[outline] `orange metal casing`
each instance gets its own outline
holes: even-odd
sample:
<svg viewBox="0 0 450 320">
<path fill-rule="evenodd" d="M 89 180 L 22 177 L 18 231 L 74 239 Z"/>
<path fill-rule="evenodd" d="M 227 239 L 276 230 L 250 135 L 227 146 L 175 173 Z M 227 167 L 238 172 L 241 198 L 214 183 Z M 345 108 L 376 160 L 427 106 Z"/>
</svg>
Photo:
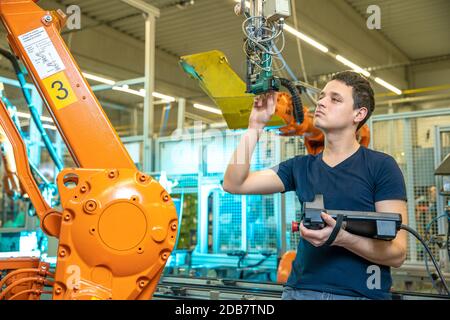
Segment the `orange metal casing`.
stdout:
<svg viewBox="0 0 450 320">
<path fill-rule="evenodd" d="M 11 143 L 18 148 L 15 152 L 19 177 L 41 219 L 44 231 L 59 237 L 58 259 L 55 276 L 54 299 L 146 299 L 151 298 L 164 266 L 175 243 L 176 231 L 178 227 L 175 207 L 170 197 L 156 180 L 138 171 L 94 95 L 58 32 L 66 19 L 62 13 L 44 11 L 32 1 L 20 0 L 0 0 L 0 17 L 8 32 L 8 39 L 15 54 L 23 61 L 48 108 L 75 162 L 82 168 L 63 169 L 57 180 L 64 212 L 59 213 L 48 207 L 38 190 L 29 170 L 25 148 L 3 104 L 1 109 L 0 120 Z M 48 37 L 51 41 L 43 41 L 52 54 L 58 56 L 63 66 L 54 61 L 52 66 L 59 69 L 56 73 L 43 76 L 36 65 L 46 59 L 56 59 L 42 53 L 37 63 L 30 55 L 30 48 L 25 47 L 37 37 Z M 51 233 L 46 227 L 45 220 L 51 221 Z M 31 50 L 43 50 L 42 42 Z"/>
</svg>

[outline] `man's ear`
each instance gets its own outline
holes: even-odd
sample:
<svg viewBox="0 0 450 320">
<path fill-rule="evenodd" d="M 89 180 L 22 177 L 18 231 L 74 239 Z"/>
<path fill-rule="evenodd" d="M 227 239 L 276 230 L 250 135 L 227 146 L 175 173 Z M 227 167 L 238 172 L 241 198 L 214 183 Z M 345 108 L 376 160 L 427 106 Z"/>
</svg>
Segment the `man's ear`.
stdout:
<svg viewBox="0 0 450 320">
<path fill-rule="evenodd" d="M 365 119 L 368 113 L 368 109 L 366 107 L 362 107 L 355 110 L 355 115 L 354 122 L 359 123 Z"/>
</svg>

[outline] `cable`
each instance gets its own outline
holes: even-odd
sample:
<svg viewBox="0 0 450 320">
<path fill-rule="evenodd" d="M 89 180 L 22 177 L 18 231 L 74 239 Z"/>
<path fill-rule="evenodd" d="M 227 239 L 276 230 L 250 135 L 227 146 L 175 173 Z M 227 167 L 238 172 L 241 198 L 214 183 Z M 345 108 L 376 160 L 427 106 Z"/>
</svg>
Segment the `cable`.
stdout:
<svg viewBox="0 0 450 320">
<path fill-rule="evenodd" d="M 448 295 L 450 296 L 450 291 L 448 287 L 444 277 L 442 274 L 441 270 L 436 261 L 430 249 L 426 243 L 420 235 L 413 229 L 406 225 L 402 224 L 400 228 L 411 233 L 413 235 L 421 242 L 429 255 L 435 267 L 441 281 Z"/>
<path fill-rule="evenodd" d="M 437 287 L 435 281 L 435 279 L 429 268 L 428 261 L 428 255 L 425 255 L 424 259 L 426 270 L 427 273 L 431 281 L 433 289 L 434 288 L 439 294 L 440 292 L 440 291 Z"/>
<path fill-rule="evenodd" d="M 0 300 L 4 299 L 11 290 L 19 285 L 20 285 L 27 282 L 34 281 L 36 282 L 53 286 L 54 282 L 42 277 L 41 277 L 33 276 L 35 277 L 30 277 L 22 278 L 14 282 L 3 290 L 0 294 Z"/>
<path fill-rule="evenodd" d="M 449 216 L 448 215 L 447 213 L 443 214 L 442 214 L 432 219 L 426 226 L 426 230 L 427 234 L 429 230 L 430 229 L 432 224 L 439 219 L 445 217 Z M 450 221 L 450 216 L 449 219 Z"/>
<path fill-rule="evenodd" d="M 448 256 L 447 256 L 450 260 L 450 211 L 448 214 L 448 219 L 447 226 L 448 224 L 447 235 L 446 245 L 447 247 L 447 252 Z"/>
<path fill-rule="evenodd" d="M 10 61 L 13 66 L 15 72 L 21 88 L 24 97 L 27 105 L 30 112 L 31 117 L 36 126 L 36 128 L 40 133 L 47 150 L 56 167 L 60 172 L 64 167 L 62 160 L 58 156 L 49 137 L 46 132 L 42 124 L 39 113 L 34 105 L 30 94 L 26 88 L 26 81 L 25 76 L 21 69 L 15 56 L 7 50 L 0 48 L 0 54 Z"/>
<path fill-rule="evenodd" d="M 447 235 L 447 250 L 450 251 L 449 245 L 450 235 L 450 216 L 446 213 L 433 218 L 426 226 L 425 231 L 425 236 L 428 236 L 431 228 L 432 224 L 441 218 L 448 217 L 449 223 L 448 222 L 449 229 Z M 428 257 L 429 256 L 425 255 L 424 260 L 427 273 L 431 281 L 433 289 L 434 288 L 437 292 L 441 292 L 440 291 L 437 287 L 435 281 L 434 282 L 435 279 L 429 268 L 428 261 Z M 431 234 L 427 243 L 428 245 L 431 244 Z M 448 252 L 448 256 L 450 257 L 450 252 Z"/>
<path fill-rule="evenodd" d="M 292 97 L 293 110 L 295 121 L 299 124 L 303 123 L 304 119 L 303 107 L 301 98 L 300 94 L 298 90 L 293 83 L 286 79 L 280 78 L 280 81 L 281 85 L 288 89 L 288 90 Z"/>
<path fill-rule="evenodd" d="M 29 289 L 27 290 L 21 291 L 9 298 L 7 299 L 10 300 L 16 300 L 19 296 L 24 294 L 26 293 L 31 294 L 35 294 L 36 296 L 40 296 L 43 294 L 51 294 L 54 292 L 50 291 L 45 291 L 37 289 Z"/>
<path fill-rule="evenodd" d="M 285 40 L 283 30 L 283 22 L 280 23 L 268 21 L 262 16 L 251 16 L 246 18 L 242 24 L 242 30 L 246 38 L 244 42 L 244 52 L 253 65 L 259 69 L 270 72 L 272 65 L 272 58 L 277 56 L 281 52 L 283 51 L 285 44 Z M 281 47 L 279 50 L 276 43 L 281 38 Z M 265 53 L 267 56 L 263 58 Z"/>
<path fill-rule="evenodd" d="M 44 272 L 46 276 L 54 276 L 51 272 L 37 268 L 25 268 L 23 269 L 18 269 L 10 272 L 0 280 L 0 292 L 1 292 L 3 287 L 7 281 L 9 279 L 12 277 L 22 273 L 40 273 Z"/>
</svg>

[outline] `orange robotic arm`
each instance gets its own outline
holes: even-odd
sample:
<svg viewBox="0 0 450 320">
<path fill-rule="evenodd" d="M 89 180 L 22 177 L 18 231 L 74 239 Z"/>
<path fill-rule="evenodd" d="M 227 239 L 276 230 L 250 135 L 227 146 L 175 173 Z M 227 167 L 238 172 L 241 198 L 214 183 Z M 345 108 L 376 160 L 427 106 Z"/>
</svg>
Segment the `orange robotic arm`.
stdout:
<svg viewBox="0 0 450 320">
<path fill-rule="evenodd" d="M 55 12 L 44 11 L 31 0 L 0 0 L 0 17 L 7 31 L 9 42 L 14 53 L 22 60 L 47 106 L 78 168 L 65 169 L 58 175 L 57 182 L 61 199 L 62 213 L 50 208 L 41 195 L 31 174 L 24 145 L 4 105 L 0 106 L 0 122 L 13 146 L 19 178 L 41 221 L 42 229 L 48 234 L 59 238 L 58 254 L 53 295 L 53 299 L 150 299 L 153 294 L 164 266 L 174 246 L 178 221 L 175 207 L 169 195 L 155 179 L 138 171 L 63 41 L 59 32 L 65 21 L 65 16 L 61 11 Z"/>
</svg>

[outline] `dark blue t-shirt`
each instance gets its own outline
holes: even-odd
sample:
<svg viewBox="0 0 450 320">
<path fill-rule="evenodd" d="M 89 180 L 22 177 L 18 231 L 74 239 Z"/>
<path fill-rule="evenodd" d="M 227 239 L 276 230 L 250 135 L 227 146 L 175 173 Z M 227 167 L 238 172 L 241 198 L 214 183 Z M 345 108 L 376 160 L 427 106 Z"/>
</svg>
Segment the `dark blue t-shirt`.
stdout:
<svg viewBox="0 0 450 320">
<path fill-rule="evenodd" d="M 334 167 L 328 166 L 322 159 L 322 153 L 315 155 L 299 156 L 283 162 L 273 168 L 283 182 L 286 192 L 295 190 L 300 202 L 312 202 L 316 194 L 323 194 L 325 209 L 336 210 L 368 211 L 375 212 L 375 202 L 385 200 L 406 200 L 406 190 L 403 176 L 395 160 L 386 154 L 361 147 L 355 153 Z M 301 238 L 298 246 L 296 258 L 292 266 L 292 270 L 286 285 L 295 288 L 320 291 L 344 295 L 357 296 L 363 296 L 372 299 L 391 299 L 390 290 L 392 281 L 389 267 L 379 265 L 381 277 L 379 289 L 369 289 L 368 282 L 369 277 L 374 273 L 374 264 L 340 246 L 315 247 L 305 240 Z"/>
</svg>

